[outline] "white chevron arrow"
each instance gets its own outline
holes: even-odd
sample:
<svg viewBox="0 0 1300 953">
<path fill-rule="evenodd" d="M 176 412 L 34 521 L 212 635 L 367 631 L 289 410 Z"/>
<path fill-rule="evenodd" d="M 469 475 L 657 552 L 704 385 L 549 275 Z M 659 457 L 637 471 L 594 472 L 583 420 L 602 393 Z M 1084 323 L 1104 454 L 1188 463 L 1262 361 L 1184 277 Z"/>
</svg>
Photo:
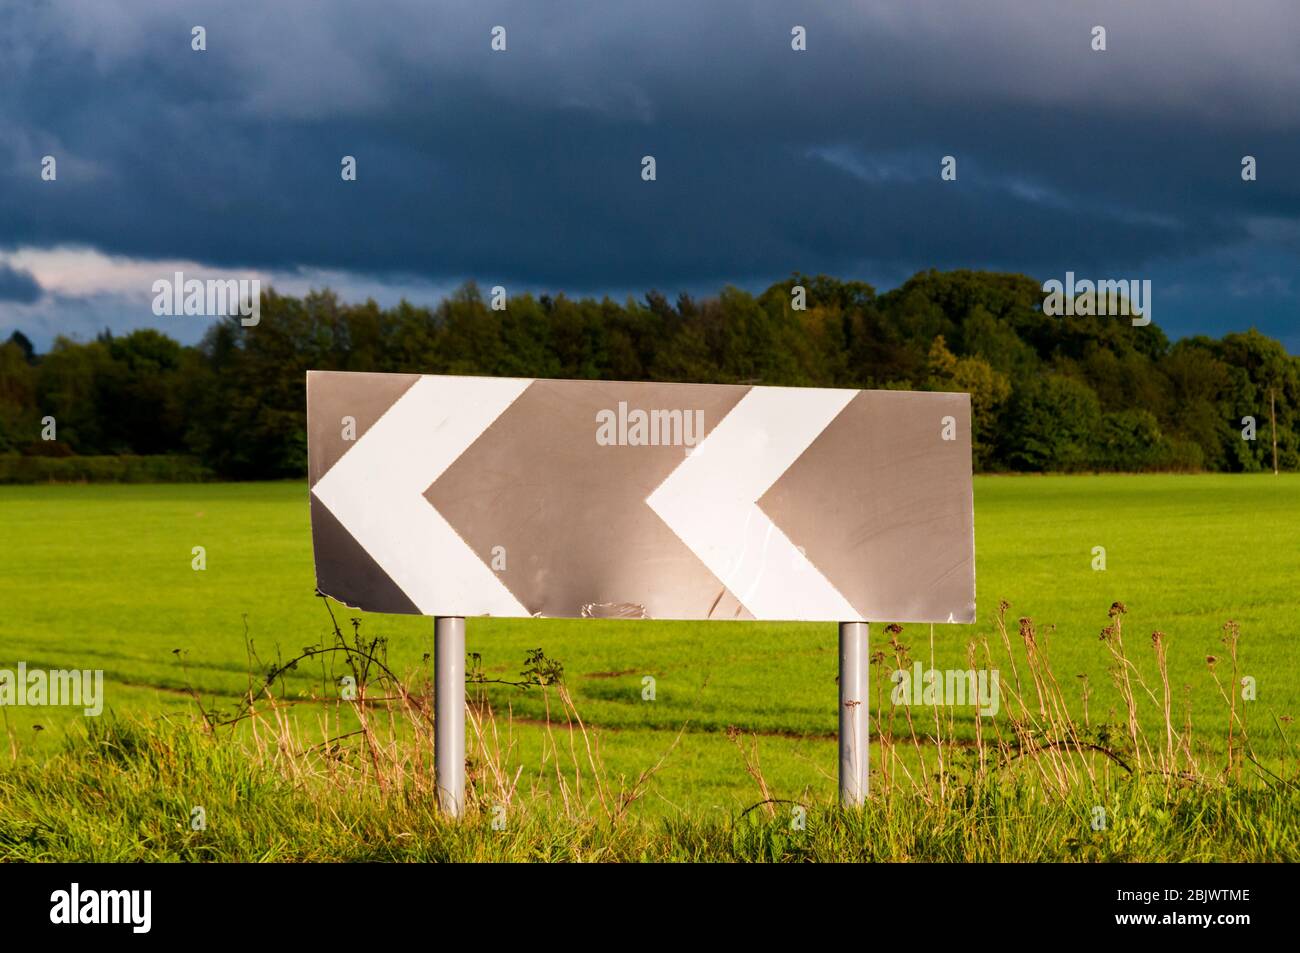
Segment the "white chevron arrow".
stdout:
<svg viewBox="0 0 1300 953">
<path fill-rule="evenodd" d="M 859 621 L 859 613 L 756 504 L 761 497 L 857 394 L 854 390 L 754 387 L 645 501 L 757 619 L 798 619 L 832 621 Z"/>
<path fill-rule="evenodd" d="M 528 612 L 422 494 L 532 383 L 531 379 L 425 376 L 412 385 L 315 485 L 314 494 L 424 614 L 528 616 Z"/>
</svg>

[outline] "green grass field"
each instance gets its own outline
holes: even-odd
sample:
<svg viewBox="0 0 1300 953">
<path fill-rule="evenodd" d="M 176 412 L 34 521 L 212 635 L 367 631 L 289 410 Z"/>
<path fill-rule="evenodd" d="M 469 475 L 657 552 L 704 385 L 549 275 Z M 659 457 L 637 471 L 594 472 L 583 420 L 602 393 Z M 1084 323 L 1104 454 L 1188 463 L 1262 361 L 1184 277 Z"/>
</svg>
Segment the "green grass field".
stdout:
<svg viewBox="0 0 1300 953">
<path fill-rule="evenodd" d="M 1170 671 L 1180 713 L 1185 685 L 1200 743 L 1212 754 L 1223 745 L 1228 713 L 1204 659 L 1223 653 L 1221 625 L 1230 618 L 1240 623 L 1242 672 L 1257 679 L 1258 700 L 1244 705 L 1253 743 L 1262 760 L 1294 770 L 1294 756 L 1281 735 L 1300 706 L 1297 646 L 1300 635 L 1300 476 L 1172 476 L 986 477 L 976 479 L 978 625 L 933 627 L 934 653 L 938 668 L 966 668 L 967 643 L 994 631 L 991 620 L 1002 598 L 1011 603 L 1009 618 L 1033 617 L 1067 695 L 1077 705 L 1084 673 L 1092 686 L 1091 717 L 1104 719 L 1117 703 L 1099 633 L 1113 601 L 1126 603 L 1125 638 L 1131 655 L 1158 685 L 1148 637 L 1157 628 L 1168 636 Z M 109 709 L 120 716 L 197 712 L 190 690 L 228 707 L 249 686 L 249 671 L 329 636 L 329 618 L 314 588 L 306 489 L 302 483 L 136 486 L 77 485 L 0 487 L 0 668 L 103 668 Z M 731 725 L 758 733 L 763 771 L 776 796 L 831 799 L 835 787 L 836 639 L 835 626 L 590 620 L 468 620 L 468 643 L 491 675 L 510 676 L 521 668 L 526 651 L 537 646 L 562 663 L 579 712 L 598 735 L 608 769 L 633 776 L 655 762 L 686 724 L 688 728 L 636 809 L 653 813 L 736 811 L 760 799 L 726 730 Z M 85 723 L 68 709 L 3 708 L 8 738 L 0 761 L 41 762 Z M 430 619 L 366 615 L 362 633 L 387 636 L 394 668 L 417 677 L 433 644 Z M 522 764 L 540 748 L 541 693 L 495 689 L 490 697 L 513 711 Z M 929 658 L 931 627 L 909 624 L 900 637 L 918 658 Z M 194 546 L 206 547 L 206 571 L 190 568 Z M 641 699 L 644 675 L 656 678 L 656 700 Z M 245 649 L 245 622 L 261 663 L 250 665 Z M 1091 568 L 1096 545 L 1106 547 L 1106 571 Z M 295 683 L 304 690 L 321 683 L 304 671 Z M 873 648 L 884 646 L 883 626 L 872 625 Z"/>
</svg>

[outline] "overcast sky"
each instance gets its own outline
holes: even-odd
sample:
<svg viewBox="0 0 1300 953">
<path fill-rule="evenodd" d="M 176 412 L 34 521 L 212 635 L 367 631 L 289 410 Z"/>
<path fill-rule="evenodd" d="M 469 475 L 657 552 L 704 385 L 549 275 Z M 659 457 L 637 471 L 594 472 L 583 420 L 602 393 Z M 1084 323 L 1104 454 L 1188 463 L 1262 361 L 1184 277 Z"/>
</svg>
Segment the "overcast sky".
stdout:
<svg viewBox="0 0 1300 953">
<path fill-rule="evenodd" d="M 727 283 L 758 290 L 796 270 L 866 280 L 885 291 L 921 268 L 988 268 L 1047 278 L 1151 278 L 1154 319 L 1173 336 L 1261 328 L 1300 353 L 1300 12 L 1296 0 L 1089 0 L 884 0 L 818 3 L 712 0 L 485 2 L 313 0 L 10 0 L 0 7 L 0 336 L 19 327 L 44 350 L 53 337 L 155 325 L 188 342 L 200 337 L 206 319 L 153 316 L 151 283 L 180 269 L 190 277 L 257 276 L 292 294 L 328 285 L 347 298 L 431 303 L 462 282 L 574 294 L 712 293 Z M 1241 181 L 1242 156 L 1258 157 L 1258 182 Z M 340 179 L 341 156 L 357 157 L 358 181 Z M 957 158 L 957 181 L 940 181 L 942 156 Z M 791 50 L 792 26 L 807 27 L 807 52 Z M 656 157 L 657 182 L 641 180 L 642 155 Z M 207 52 L 191 50 L 192 26 L 207 28 Z M 57 181 L 41 181 L 42 156 L 57 158 Z M 489 49 L 495 25 L 506 27 L 507 52 Z M 1106 27 L 1106 52 L 1091 50 L 1093 26 Z"/>
</svg>

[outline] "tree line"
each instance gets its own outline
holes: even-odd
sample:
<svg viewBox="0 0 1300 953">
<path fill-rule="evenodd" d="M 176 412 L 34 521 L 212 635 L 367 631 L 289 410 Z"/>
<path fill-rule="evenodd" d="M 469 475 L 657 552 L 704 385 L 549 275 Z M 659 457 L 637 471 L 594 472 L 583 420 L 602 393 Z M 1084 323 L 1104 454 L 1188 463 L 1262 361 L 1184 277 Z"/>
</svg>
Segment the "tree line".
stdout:
<svg viewBox="0 0 1300 953">
<path fill-rule="evenodd" d="M 757 295 L 729 287 L 708 299 L 648 293 L 642 301 L 521 295 L 499 310 L 471 283 L 433 307 L 343 303 L 329 290 L 298 298 L 263 292 L 260 324 L 245 328 L 236 317 L 215 322 L 197 346 L 184 346 L 156 329 L 78 342 L 61 336 L 42 355 L 18 332 L 0 347 L 0 455 L 188 454 L 221 477 L 237 479 L 301 477 L 306 471 L 305 374 L 308 369 L 956 391 L 972 394 L 975 466 L 979 471 L 1255 471 L 1273 468 L 1273 406 L 1279 465 L 1293 471 L 1300 463 L 1300 359 L 1257 330 L 1171 342 L 1155 324 L 1135 328 L 1127 318 L 1045 315 L 1041 284 L 1023 275 L 965 271 L 926 271 L 883 295 L 864 282 L 795 275 Z M 57 439 L 41 439 L 46 418 L 54 418 Z"/>
</svg>

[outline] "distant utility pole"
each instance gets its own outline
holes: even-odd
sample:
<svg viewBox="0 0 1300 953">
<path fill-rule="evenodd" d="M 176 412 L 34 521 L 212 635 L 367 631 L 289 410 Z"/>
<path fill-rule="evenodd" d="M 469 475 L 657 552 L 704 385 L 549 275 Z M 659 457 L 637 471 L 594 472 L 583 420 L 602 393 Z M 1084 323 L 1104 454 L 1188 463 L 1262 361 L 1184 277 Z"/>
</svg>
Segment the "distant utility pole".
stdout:
<svg viewBox="0 0 1300 953">
<path fill-rule="evenodd" d="M 1276 427 L 1275 400 L 1274 389 L 1270 386 L 1270 412 L 1272 436 L 1273 467 L 1275 476 L 1279 473 L 1278 465 Z"/>
</svg>

